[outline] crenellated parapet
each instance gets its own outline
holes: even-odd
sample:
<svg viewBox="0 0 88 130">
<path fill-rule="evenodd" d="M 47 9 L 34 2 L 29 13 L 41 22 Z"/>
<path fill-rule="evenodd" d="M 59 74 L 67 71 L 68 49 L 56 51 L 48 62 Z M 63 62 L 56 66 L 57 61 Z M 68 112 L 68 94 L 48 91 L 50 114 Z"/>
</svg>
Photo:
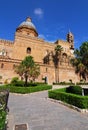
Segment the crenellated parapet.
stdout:
<svg viewBox="0 0 88 130">
<path fill-rule="evenodd" d="M 11 46 L 15 43 L 12 41 L 8 40 L 0 39 L 0 43 L 1 43 L 8 46 Z"/>
</svg>

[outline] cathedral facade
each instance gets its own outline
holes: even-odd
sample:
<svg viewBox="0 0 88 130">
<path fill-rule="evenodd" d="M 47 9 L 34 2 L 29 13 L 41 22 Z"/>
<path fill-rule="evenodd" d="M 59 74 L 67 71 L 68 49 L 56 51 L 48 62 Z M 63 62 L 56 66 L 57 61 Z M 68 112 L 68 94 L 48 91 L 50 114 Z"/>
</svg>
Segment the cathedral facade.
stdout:
<svg viewBox="0 0 88 130">
<path fill-rule="evenodd" d="M 37 80 L 35 81 L 43 82 L 42 78 L 46 78 L 48 84 L 52 84 L 54 82 L 64 82 L 62 81 L 69 82 L 69 80 L 72 80 L 74 82 L 75 82 L 79 81 L 79 77 L 76 75 L 75 70 L 72 66 L 70 62 L 70 60 L 73 56 L 74 58 L 73 50 L 74 52 L 74 37 L 72 33 L 70 31 L 67 35 L 67 37 L 66 41 L 60 40 L 58 40 L 54 43 L 53 44 L 45 41 L 42 39 L 38 37 L 38 33 L 36 29 L 36 28 L 32 22 L 31 18 L 28 17 L 27 19 L 18 26 L 16 30 L 15 35 L 14 41 L 11 41 L 0 39 L 0 76 L 2 76 L 2 82 L 5 82 L 6 79 L 9 83 L 13 77 L 17 77 L 18 76 L 15 72 L 14 70 L 15 66 L 19 64 L 25 57 L 30 55 L 31 56 L 35 59 L 33 60 L 40 65 L 40 74 Z M 56 68 L 54 61 L 55 51 L 55 47 L 58 45 L 60 45 L 63 49 L 60 56 L 58 56 L 58 65 Z"/>
</svg>

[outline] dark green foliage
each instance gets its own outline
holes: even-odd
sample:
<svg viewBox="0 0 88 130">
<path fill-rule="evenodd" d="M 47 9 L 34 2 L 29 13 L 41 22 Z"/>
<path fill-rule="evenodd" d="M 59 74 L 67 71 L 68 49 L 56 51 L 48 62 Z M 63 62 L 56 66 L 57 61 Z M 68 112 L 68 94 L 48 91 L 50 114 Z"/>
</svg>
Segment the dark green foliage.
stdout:
<svg viewBox="0 0 88 130">
<path fill-rule="evenodd" d="M 18 81 L 13 85 L 18 87 L 21 86 L 23 87 L 24 85 L 24 81 L 18 80 L 20 81 Z"/>
<path fill-rule="evenodd" d="M 82 44 L 78 50 L 77 48 L 74 52 L 75 56 L 75 58 L 72 58 L 71 61 L 72 64 L 75 68 L 75 72 L 79 74 L 80 78 L 80 80 L 85 80 L 86 82 L 88 75 L 88 41 L 87 41 L 83 43 Z"/>
<path fill-rule="evenodd" d="M 18 79 L 18 77 L 14 77 L 11 82 L 10 86 L 23 87 L 25 86 L 25 82 L 21 80 Z M 26 87 L 35 86 L 37 86 L 37 83 L 29 82 L 28 82 Z"/>
<path fill-rule="evenodd" d="M 24 79 L 25 82 L 24 85 L 26 88 L 28 85 L 28 80 L 30 80 L 35 81 L 36 77 L 37 79 L 40 74 L 40 66 L 34 62 L 34 60 L 32 56 L 26 56 L 24 60 L 17 66 L 15 68 L 15 73 L 16 71 L 17 75 L 18 73 L 21 78 L 22 81 Z"/>
<path fill-rule="evenodd" d="M 20 87 L 18 86 L 23 87 L 24 85 L 24 81 L 20 80 L 15 81 L 11 82 L 11 84 L 9 85 Z"/>
<path fill-rule="evenodd" d="M 36 82 L 37 85 L 48 85 L 44 82 Z"/>
<path fill-rule="evenodd" d="M 21 64 L 26 68 L 26 69 L 30 67 L 30 68 L 34 66 L 34 61 L 32 56 L 26 56 L 24 60 L 23 60 Z"/>
<path fill-rule="evenodd" d="M 34 82 L 35 83 L 31 82 L 32 83 L 28 82 L 27 87 L 33 87 L 38 86 L 38 84 Z"/>
<path fill-rule="evenodd" d="M 75 83 L 78 85 L 88 85 L 88 82 L 82 83 L 84 82 Z"/>
<path fill-rule="evenodd" d="M 68 86 L 70 87 L 66 88 L 66 92 L 76 94 L 82 95 L 82 88 L 79 86 Z"/>
<path fill-rule="evenodd" d="M 54 83 L 52 84 L 56 85 L 74 85 L 74 83 L 68 82 L 63 81 L 64 82 Z"/>
<path fill-rule="evenodd" d="M 57 100 L 61 100 L 62 101 L 70 104 L 78 107 L 84 109 L 88 109 L 88 96 L 82 96 L 74 94 L 68 93 L 67 94 L 65 90 L 67 89 L 59 89 L 57 90 L 50 90 L 48 93 L 49 98 L 52 98 Z"/>
<path fill-rule="evenodd" d="M 14 85 L 18 82 L 19 78 L 18 77 L 14 77 L 13 79 L 12 77 L 11 84 L 15 84 Z"/>
<path fill-rule="evenodd" d="M 2 110 L 0 110 L 0 130 L 4 130 L 5 128 L 5 124 L 6 116 L 6 112 Z"/>
<path fill-rule="evenodd" d="M 20 87 L 24 87 L 25 86 L 25 82 L 21 80 L 17 80 L 19 79 L 16 77 L 14 77 L 11 82 L 11 84 L 8 84 L 11 86 Z M 28 82 L 26 87 L 33 87 L 41 85 L 48 85 L 46 83 L 36 82 Z M 8 85 L 7 85 L 7 86 L 8 86 Z"/>
<path fill-rule="evenodd" d="M 88 89 L 85 88 L 84 91 L 84 95 L 87 96 L 88 96 Z"/>
</svg>

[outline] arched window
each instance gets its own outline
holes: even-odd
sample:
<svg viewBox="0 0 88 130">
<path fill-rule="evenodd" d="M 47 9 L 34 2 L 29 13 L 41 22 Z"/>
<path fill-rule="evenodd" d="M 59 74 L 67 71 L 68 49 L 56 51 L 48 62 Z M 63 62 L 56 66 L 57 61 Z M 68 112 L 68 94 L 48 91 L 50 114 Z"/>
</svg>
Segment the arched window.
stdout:
<svg viewBox="0 0 88 130">
<path fill-rule="evenodd" d="M 31 48 L 29 46 L 26 51 L 28 55 L 29 54 L 31 53 Z"/>
<path fill-rule="evenodd" d="M 2 62 L 1 67 L 2 68 L 4 68 L 4 64 Z"/>
<path fill-rule="evenodd" d="M 65 58 L 67 58 L 67 54 L 65 53 L 63 53 L 62 57 Z"/>
</svg>

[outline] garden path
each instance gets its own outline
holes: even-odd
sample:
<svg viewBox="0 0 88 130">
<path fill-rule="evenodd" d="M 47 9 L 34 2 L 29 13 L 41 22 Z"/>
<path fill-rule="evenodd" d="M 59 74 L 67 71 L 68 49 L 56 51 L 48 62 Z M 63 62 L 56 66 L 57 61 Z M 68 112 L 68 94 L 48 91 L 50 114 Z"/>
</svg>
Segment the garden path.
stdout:
<svg viewBox="0 0 88 130">
<path fill-rule="evenodd" d="M 76 111 L 58 103 L 53 102 L 51 101 L 47 98 L 48 94 L 47 90 L 42 92 L 38 92 L 29 94 L 20 95 L 22 94 L 14 94 L 10 93 L 8 107 L 9 105 L 10 112 L 9 110 L 8 121 L 8 129 L 6 130 L 14 130 L 14 126 L 16 125 L 23 124 L 27 124 L 29 128 L 28 130 L 88 130 L 88 118 L 87 114 L 83 114 Z"/>
</svg>

